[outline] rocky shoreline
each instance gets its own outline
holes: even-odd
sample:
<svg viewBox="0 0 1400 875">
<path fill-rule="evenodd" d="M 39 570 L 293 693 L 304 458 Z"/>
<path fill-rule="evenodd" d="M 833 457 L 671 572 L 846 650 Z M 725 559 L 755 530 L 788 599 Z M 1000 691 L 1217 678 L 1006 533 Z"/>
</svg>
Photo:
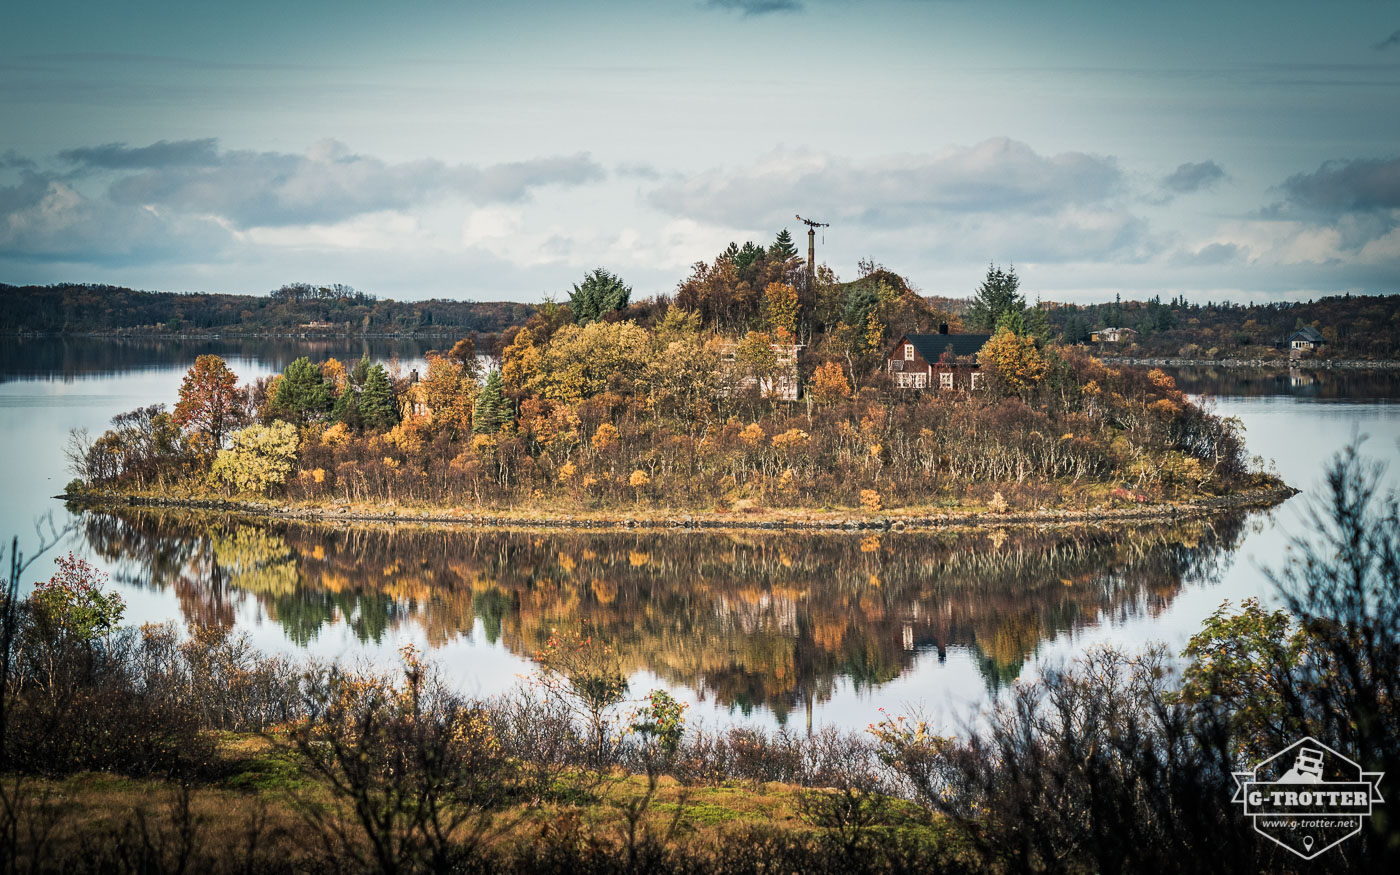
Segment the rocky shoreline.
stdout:
<svg viewBox="0 0 1400 875">
<path fill-rule="evenodd" d="M 681 513 L 663 518 L 616 516 L 561 515 L 556 517 L 483 513 L 464 514 L 450 509 L 429 512 L 395 508 L 369 512 L 344 507 L 328 508 L 234 500 L 166 498 L 115 493 L 64 494 L 54 497 L 95 510 L 135 507 L 199 511 L 274 519 L 330 523 L 395 523 L 463 525 L 481 528 L 614 530 L 619 529 L 675 530 L 702 529 L 805 531 L 912 531 L 956 528 L 1170 521 L 1211 515 L 1229 510 L 1273 507 L 1300 493 L 1287 485 L 1280 485 L 1180 504 L 1151 504 L 1084 511 L 1047 509 L 999 514 L 962 512 L 858 517 L 832 512 L 812 512 L 804 516 L 776 516 L 771 513 L 757 518 L 715 513 Z"/>
<path fill-rule="evenodd" d="M 1294 360 L 1273 358 L 1265 359 L 1203 359 L 1131 357 L 1115 357 L 1107 356 L 1099 358 L 1104 364 L 1116 366 L 1187 367 L 1204 367 L 1278 369 L 1291 368 L 1353 370 L 1387 370 L 1400 368 L 1400 360 L 1354 360 L 1306 359 Z"/>
</svg>

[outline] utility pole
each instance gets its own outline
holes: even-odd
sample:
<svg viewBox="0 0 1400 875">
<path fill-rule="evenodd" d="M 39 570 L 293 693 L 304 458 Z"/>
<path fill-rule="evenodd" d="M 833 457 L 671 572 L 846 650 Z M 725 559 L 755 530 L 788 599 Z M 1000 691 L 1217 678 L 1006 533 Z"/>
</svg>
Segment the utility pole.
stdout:
<svg viewBox="0 0 1400 875">
<path fill-rule="evenodd" d="M 815 230 L 819 227 L 830 227 L 829 223 L 822 223 L 806 219 L 797 214 L 796 219 L 809 227 L 808 234 L 808 287 L 809 291 L 815 287 Z"/>
</svg>

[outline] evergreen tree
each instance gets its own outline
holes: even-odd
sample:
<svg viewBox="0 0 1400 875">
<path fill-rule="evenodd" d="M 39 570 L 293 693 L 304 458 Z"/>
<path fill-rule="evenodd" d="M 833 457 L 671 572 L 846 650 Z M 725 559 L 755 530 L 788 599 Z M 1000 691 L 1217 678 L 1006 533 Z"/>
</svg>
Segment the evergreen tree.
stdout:
<svg viewBox="0 0 1400 875">
<path fill-rule="evenodd" d="M 346 426 L 357 430 L 361 428 L 363 424 L 359 406 L 359 398 L 356 387 L 348 382 L 345 389 L 336 400 L 331 411 L 331 419 Z"/>
<path fill-rule="evenodd" d="M 798 251 L 788 230 L 784 228 L 777 235 L 774 242 L 770 247 L 768 251 L 769 256 L 784 262 L 797 256 Z"/>
<path fill-rule="evenodd" d="M 513 419 L 513 412 L 510 402 L 504 395 L 500 372 L 494 369 L 488 376 L 486 381 L 476 400 L 473 410 L 473 432 L 479 434 L 492 434 L 498 432 Z"/>
<path fill-rule="evenodd" d="M 721 255 L 721 258 L 737 265 L 740 250 L 738 246 L 735 242 L 731 241 Z"/>
<path fill-rule="evenodd" d="M 1026 306 L 1025 298 L 1019 294 L 1019 280 L 1013 266 L 1005 272 L 998 266 L 989 265 L 986 277 L 978 289 L 974 300 L 968 310 L 964 321 L 973 328 L 988 331 L 995 330 L 1008 312 L 1013 312 L 1024 321 L 1020 322 L 1023 331 Z"/>
<path fill-rule="evenodd" d="M 570 295 L 570 308 L 576 324 L 586 324 L 600 319 L 609 313 L 622 309 L 628 304 L 632 290 L 617 276 L 600 267 L 587 274 L 582 284 L 575 284 Z"/>
<path fill-rule="evenodd" d="M 394 402 L 391 384 L 383 365 L 375 364 L 369 369 L 359 401 L 359 413 L 365 427 L 377 430 L 386 430 L 396 425 L 399 419 L 398 410 Z"/>
<path fill-rule="evenodd" d="M 333 395 L 331 386 L 326 382 L 319 366 L 313 363 L 306 357 L 301 357 L 289 364 L 278 382 L 274 402 L 277 412 L 301 426 L 320 419 L 332 408 Z"/>
<path fill-rule="evenodd" d="M 739 250 L 734 260 L 734 264 L 739 271 L 743 271 L 768 255 L 763 247 L 748 240 Z"/>
</svg>

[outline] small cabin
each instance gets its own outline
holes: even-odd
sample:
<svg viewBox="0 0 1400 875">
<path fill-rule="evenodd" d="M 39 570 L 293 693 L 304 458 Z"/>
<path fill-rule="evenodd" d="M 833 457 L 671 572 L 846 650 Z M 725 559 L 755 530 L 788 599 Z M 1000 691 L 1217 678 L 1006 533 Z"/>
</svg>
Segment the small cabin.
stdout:
<svg viewBox="0 0 1400 875">
<path fill-rule="evenodd" d="M 1098 343 L 1130 343 L 1135 342 L 1138 336 L 1138 331 L 1131 328 L 1107 327 L 1091 332 L 1091 342 Z"/>
<path fill-rule="evenodd" d="M 1303 353 L 1312 351 L 1326 342 L 1322 334 L 1316 329 L 1310 326 L 1305 326 L 1293 332 L 1288 339 L 1288 344 L 1291 356 L 1296 357 Z"/>
<path fill-rule="evenodd" d="M 991 334 L 950 334 L 946 324 L 941 324 L 938 334 L 904 334 L 887 355 L 887 369 L 897 388 L 922 389 L 930 388 L 975 390 L 981 388 L 981 377 L 977 362 L 977 354 L 991 337 Z"/>
</svg>

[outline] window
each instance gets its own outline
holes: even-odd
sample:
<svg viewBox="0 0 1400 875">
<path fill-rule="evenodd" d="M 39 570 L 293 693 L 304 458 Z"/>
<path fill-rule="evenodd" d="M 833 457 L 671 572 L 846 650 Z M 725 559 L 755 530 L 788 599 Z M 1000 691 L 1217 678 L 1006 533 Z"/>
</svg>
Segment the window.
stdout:
<svg viewBox="0 0 1400 875">
<path fill-rule="evenodd" d="M 970 377 L 970 388 L 975 390 L 980 388 L 981 378 L 982 375 L 978 372 L 973 372 Z"/>
<path fill-rule="evenodd" d="M 940 387 L 943 389 L 952 389 L 954 384 L 953 381 L 953 372 L 942 372 L 939 374 L 940 382 Z"/>
<path fill-rule="evenodd" d="M 914 358 L 914 348 L 911 343 L 904 346 L 904 359 L 911 362 Z"/>
</svg>

